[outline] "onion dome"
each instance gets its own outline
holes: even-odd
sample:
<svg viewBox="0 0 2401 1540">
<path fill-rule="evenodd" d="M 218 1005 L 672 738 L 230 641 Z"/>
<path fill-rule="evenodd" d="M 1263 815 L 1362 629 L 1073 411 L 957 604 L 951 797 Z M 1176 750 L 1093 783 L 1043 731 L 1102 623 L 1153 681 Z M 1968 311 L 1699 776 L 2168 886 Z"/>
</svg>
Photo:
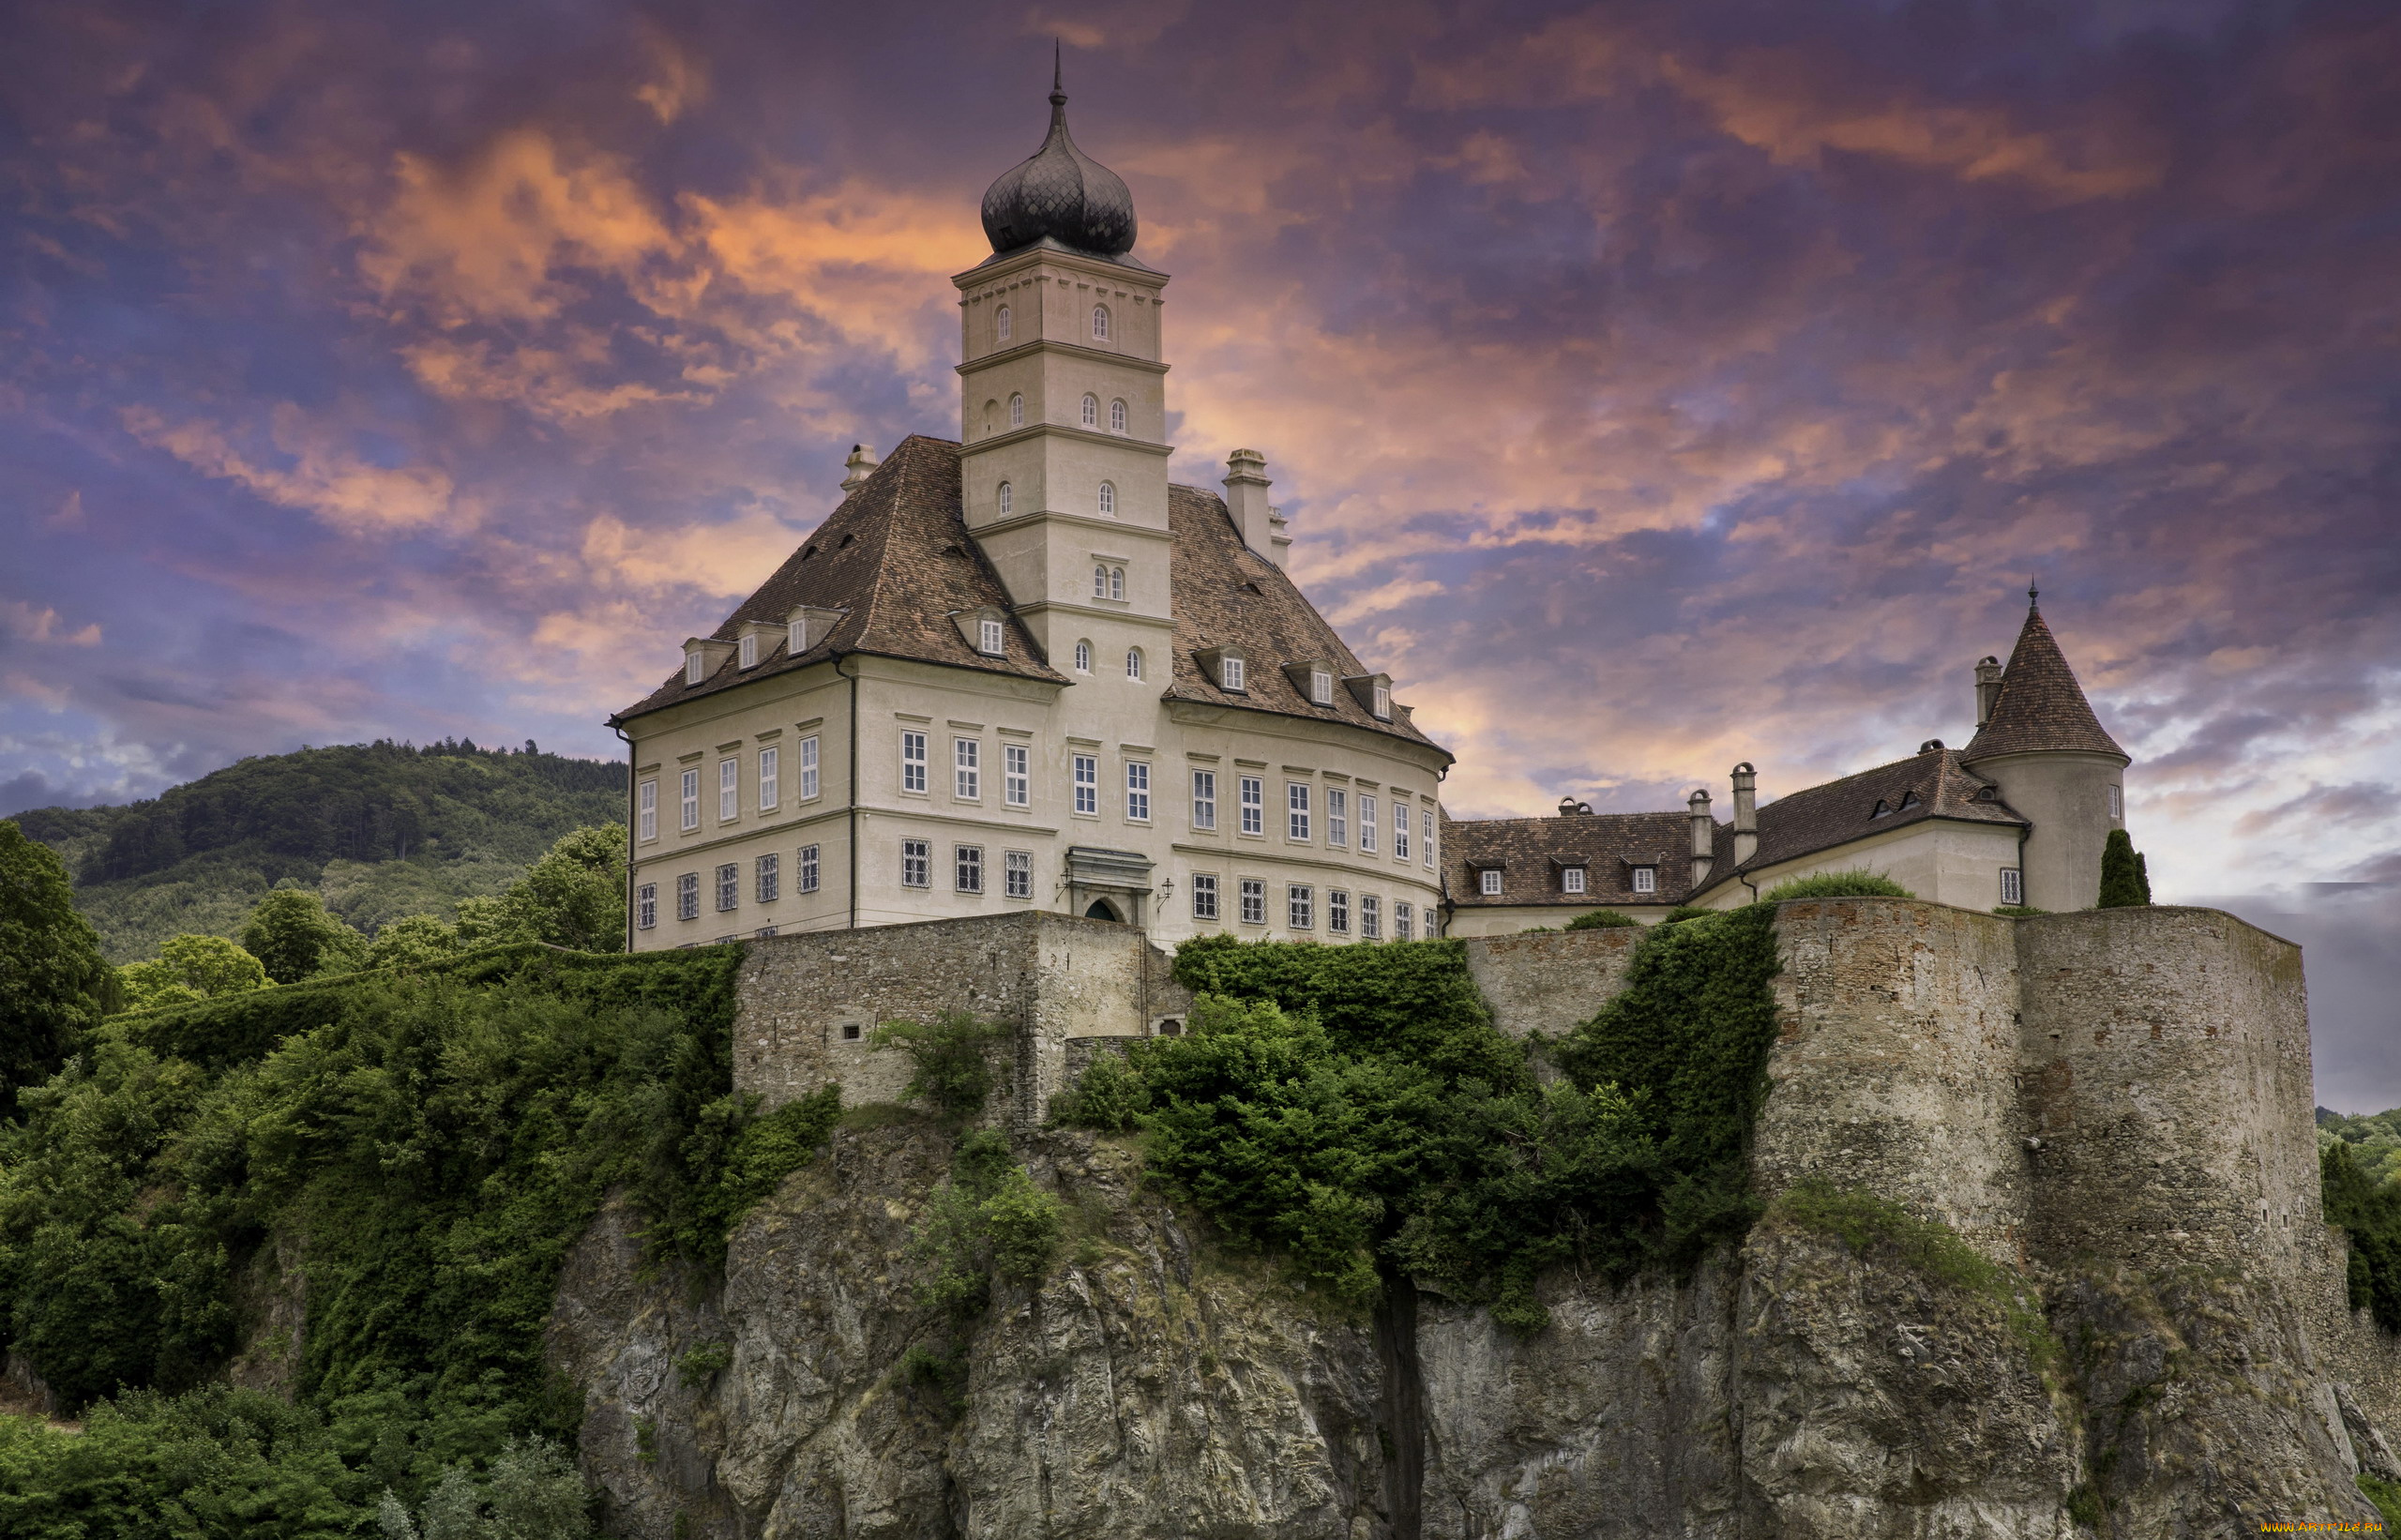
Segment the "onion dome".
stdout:
<svg viewBox="0 0 2401 1540">
<path fill-rule="evenodd" d="M 985 193 L 981 210 L 984 228 L 997 255 L 1047 239 L 1078 252 L 1111 259 L 1123 257 L 1136 243 L 1137 222 L 1129 191 L 1121 178 L 1079 150 L 1068 133 L 1064 112 L 1066 97 L 1060 87 L 1055 63 L 1051 120 L 1045 143 L 1034 156 L 1000 176 Z"/>
</svg>

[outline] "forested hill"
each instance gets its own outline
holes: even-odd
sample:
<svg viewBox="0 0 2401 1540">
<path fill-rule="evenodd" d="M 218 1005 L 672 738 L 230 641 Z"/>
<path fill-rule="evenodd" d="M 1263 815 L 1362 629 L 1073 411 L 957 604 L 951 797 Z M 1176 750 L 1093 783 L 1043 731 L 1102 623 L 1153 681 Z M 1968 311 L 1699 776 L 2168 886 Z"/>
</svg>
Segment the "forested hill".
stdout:
<svg viewBox="0 0 2401 1540">
<path fill-rule="evenodd" d="M 624 821 L 625 770 L 623 764 L 452 741 L 422 747 L 379 741 L 248 759 L 143 802 L 85 809 L 42 808 L 14 815 L 25 834 L 58 850 L 74 878 L 78 904 L 94 924 L 113 962 L 152 956 L 164 939 L 180 931 L 234 935 L 259 898 L 284 879 L 322 891 L 330 909 L 364 930 L 404 913 L 448 915 L 459 898 L 498 893 L 566 831 Z"/>
</svg>

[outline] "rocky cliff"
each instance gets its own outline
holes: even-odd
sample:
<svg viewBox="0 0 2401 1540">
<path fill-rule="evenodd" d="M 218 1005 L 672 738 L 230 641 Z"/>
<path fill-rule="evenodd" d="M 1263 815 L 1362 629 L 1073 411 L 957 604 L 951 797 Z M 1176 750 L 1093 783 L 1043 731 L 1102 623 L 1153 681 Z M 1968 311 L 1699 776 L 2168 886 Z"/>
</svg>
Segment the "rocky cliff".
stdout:
<svg viewBox="0 0 2401 1540">
<path fill-rule="evenodd" d="M 1074 1215 L 1063 1257 L 1036 1288 L 998 1287 L 951 1369 L 947 1321 L 918 1304 L 909 1234 L 949 1159 L 951 1141 L 929 1124 L 904 1117 L 847 1128 L 735 1235 L 721 1285 L 646 1272 L 619 1207 L 581 1242 L 563 1278 L 551 1340 L 553 1363 L 586 1389 L 583 1458 L 624 1534 L 650 1537 L 985 1536 L 1472 1537 L 2197 1536 L 2255 1532 L 2261 1519 L 2374 1517 L 2352 1480 L 2363 1447 L 2386 1459 L 2365 1415 L 2320 1383 L 2296 1303 L 2234 1271 L 2093 1269 L 2037 1278 L 1987 1262 L 1946 1231 L 1868 1199 L 1787 1199 L 1732 1253 L 1620 1287 L 1563 1273 L 1545 1280 L 1552 1324 L 1529 1337 L 1500 1329 L 1487 1313 L 1397 1287 L 1384 1310 L 1355 1316 L 1290 1289 L 1270 1262 L 1227 1253 L 1199 1221 L 1141 1190 L 1129 1149 L 1075 1132 L 1020 1140 L 1019 1155 Z"/>
</svg>

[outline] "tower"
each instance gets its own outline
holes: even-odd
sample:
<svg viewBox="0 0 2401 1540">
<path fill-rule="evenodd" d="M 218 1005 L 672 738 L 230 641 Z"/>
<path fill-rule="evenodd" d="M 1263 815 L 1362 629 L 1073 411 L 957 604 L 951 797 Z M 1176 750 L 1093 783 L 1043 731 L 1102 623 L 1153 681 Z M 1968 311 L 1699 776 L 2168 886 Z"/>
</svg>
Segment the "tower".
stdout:
<svg viewBox="0 0 2401 1540">
<path fill-rule="evenodd" d="M 1998 786 L 2001 798 L 2032 823 L 2022 847 L 2023 901 L 2045 910 L 2064 911 L 2091 908 L 2098 898 L 2101 853 L 2108 833 L 2123 823 L 2122 778 L 2131 759 L 2101 727 L 2062 652 L 2038 610 L 2038 591 L 2029 587 L 2029 611 L 2008 663 L 1995 680 L 1990 658 L 1977 665 L 1978 729 L 1960 759 L 1961 765 Z"/>
<path fill-rule="evenodd" d="M 965 521 L 1000 574 L 1019 615 L 1052 660 L 1065 659 L 1076 640 L 1089 639 L 1110 658 L 1133 646 L 1164 660 L 1172 642 L 1170 555 L 1161 293 L 1169 279 L 1131 257 L 1138 224 L 1125 182 L 1077 149 L 1066 128 L 1064 94 L 1054 74 L 1049 130 L 1038 152 L 997 179 L 984 196 L 981 218 L 994 254 L 954 280 L 961 294 L 962 346 L 961 499 Z"/>
</svg>

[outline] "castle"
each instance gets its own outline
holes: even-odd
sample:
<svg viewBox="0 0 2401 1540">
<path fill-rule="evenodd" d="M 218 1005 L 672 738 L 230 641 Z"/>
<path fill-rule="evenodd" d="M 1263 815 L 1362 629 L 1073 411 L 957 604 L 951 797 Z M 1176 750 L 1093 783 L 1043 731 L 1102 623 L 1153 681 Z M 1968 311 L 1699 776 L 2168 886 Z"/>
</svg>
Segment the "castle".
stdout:
<svg viewBox="0 0 2401 1540">
<path fill-rule="evenodd" d="M 1291 537 L 1260 453 L 1236 449 L 1217 491 L 1169 482 L 1162 274 L 1133 257 L 1138 221 L 1125 183 L 1075 146 L 1055 81 L 1048 137 L 984 195 L 989 258 L 955 278 L 961 317 L 959 440 L 910 436 L 885 460 L 854 445 L 838 508 L 709 636 L 687 639 L 681 670 L 610 722 L 629 743 L 630 945 L 635 950 L 926 920 L 1039 911 L 1129 923 L 1163 944 L 1208 932 L 1342 943 L 1519 932 L 1601 907 L 1652 921 L 1680 903 L 1729 908 L 1792 875 L 1865 866 L 1944 904 L 2076 910 L 2093 902 L 2103 838 L 2122 822 L 2124 753 L 2101 727 L 2036 607 L 2005 670 L 1991 657 L 1977 665 L 1978 732 L 1964 751 L 1930 740 L 1915 756 L 1758 806 L 1755 771 L 1737 765 L 1727 824 L 1697 790 L 1683 811 L 1595 815 L 1571 801 L 1552 818 L 1450 822 L 1438 798 L 1453 756 L 1414 725 L 1387 675 L 1363 663 L 1286 575 Z"/>
</svg>

